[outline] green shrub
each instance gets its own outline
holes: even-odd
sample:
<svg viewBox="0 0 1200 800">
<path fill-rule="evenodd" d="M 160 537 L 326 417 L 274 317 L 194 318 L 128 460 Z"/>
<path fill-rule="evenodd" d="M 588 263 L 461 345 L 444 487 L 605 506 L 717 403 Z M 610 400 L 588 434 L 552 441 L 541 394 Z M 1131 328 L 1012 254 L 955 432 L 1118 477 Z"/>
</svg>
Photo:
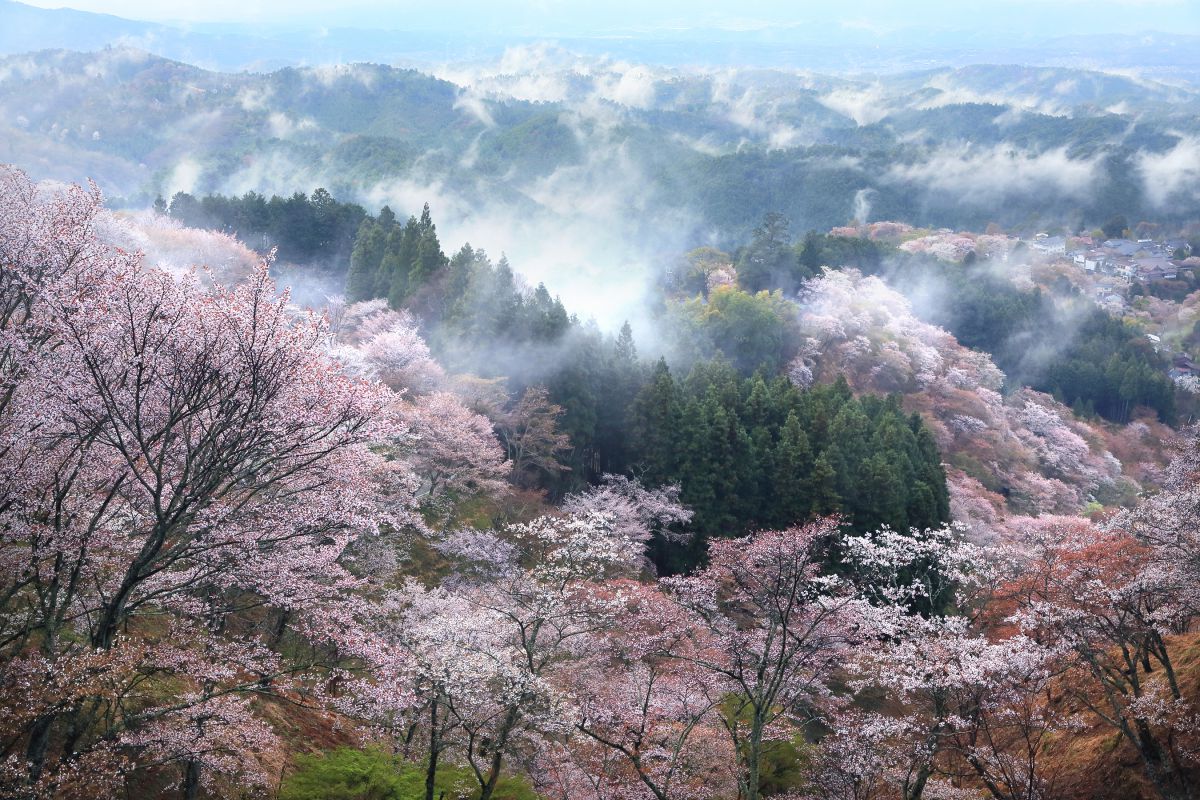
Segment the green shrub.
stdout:
<svg viewBox="0 0 1200 800">
<path fill-rule="evenodd" d="M 423 800 L 425 775 L 422 768 L 378 748 L 363 749 L 340 748 L 323 754 L 298 756 L 296 770 L 284 781 L 279 800 Z M 446 766 L 438 769 L 435 797 L 457 800 L 474 800 L 480 792 L 470 770 L 466 767 Z M 500 780 L 493 797 L 497 800 L 537 800 L 537 796 L 522 778 L 505 777 Z"/>
</svg>

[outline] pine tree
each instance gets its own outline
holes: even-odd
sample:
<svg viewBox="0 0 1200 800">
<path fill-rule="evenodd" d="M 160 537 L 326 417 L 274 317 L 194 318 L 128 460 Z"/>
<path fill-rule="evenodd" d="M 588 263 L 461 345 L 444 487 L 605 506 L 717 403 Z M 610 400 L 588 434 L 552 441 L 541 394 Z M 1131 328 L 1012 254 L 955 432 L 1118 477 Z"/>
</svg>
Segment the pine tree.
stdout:
<svg viewBox="0 0 1200 800">
<path fill-rule="evenodd" d="M 825 453 L 821 453 L 815 460 L 809 483 L 810 487 L 808 493 L 811 499 L 810 510 L 813 515 L 824 516 L 838 513 L 841 509 L 841 501 L 837 491 L 838 477 L 834 468 Z"/>
<path fill-rule="evenodd" d="M 909 526 L 906 511 L 903 485 L 895 465 L 885 453 L 879 452 L 872 455 L 862 463 L 858 472 L 856 490 L 853 495 L 857 507 L 854 522 L 858 529 L 872 531 L 886 525 L 896 530 L 907 530 Z"/>
<path fill-rule="evenodd" d="M 352 253 L 345 291 L 347 298 L 350 302 L 358 302 L 376 297 L 375 275 L 383 258 L 384 237 L 377 222 L 368 219 L 361 224 Z"/>
<path fill-rule="evenodd" d="M 393 248 L 394 255 L 393 270 L 388 275 L 389 283 L 387 293 L 389 304 L 394 308 L 400 308 L 407 296 L 417 286 L 410 279 L 414 264 L 418 256 L 421 236 L 418 220 L 411 216 L 404 227 L 396 233 Z"/>
<path fill-rule="evenodd" d="M 627 415 L 644 378 L 633 341 L 630 325 L 626 322 L 616 338 L 607 340 L 607 351 L 603 360 L 603 369 L 598 377 L 597 388 L 598 395 L 596 436 L 597 468 L 601 473 L 625 473 L 628 469 L 631 456 Z"/>
<path fill-rule="evenodd" d="M 621 361 L 628 363 L 636 363 L 637 359 L 637 352 L 629 322 L 626 320 L 623 324 L 619 332 L 615 345 L 615 351 L 617 358 Z"/>
<path fill-rule="evenodd" d="M 737 266 L 738 282 L 741 287 L 751 292 L 781 288 L 789 291 L 793 288 L 796 269 L 795 255 L 790 243 L 789 223 L 786 217 L 776 212 L 770 212 L 764 216 L 762 223 L 754 229 L 751 243 L 747 246 Z"/>
<path fill-rule="evenodd" d="M 924 424 L 919 415 L 913 414 L 910 419 L 910 426 L 914 432 L 914 436 L 919 457 L 917 464 L 918 482 L 928 490 L 931 502 L 929 514 L 924 516 L 910 515 L 910 524 L 922 528 L 933 528 L 950 521 L 950 499 L 942 459 L 932 433 Z"/>
<path fill-rule="evenodd" d="M 486 253 L 482 250 L 476 250 L 467 242 L 460 249 L 450 260 L 447 279 L 444 289 L 444 300 L 448 308 L 454 308 L 465 293 L 469 285 L 472 270 L 477 261 L 487 261 Z"/>
<path fill-rule="evenodd" d="M 428 202 L 423 208 L 420 220 L 416 222 L 416 247 L 410 262 L 409 273 L 407 277 L 408 291 L 414 291 L 425 284 L 431 277 L 445 266 L 447 262 L 436 233 L 436 227 L 432 221 Z"/>
<path fill-rule="evenodd" d="M 770 405 L 769 390 L 761 372 L 756 372 L 749 382 L 749 390 L 743 408 L 742 417 L 745 424 L 749 427 L 765 427 L 770 424 L 772 415 Z"/>
<path fill-rule="evenodd" d="M 771 490 L 775 505 L 775 512 L 771 521 L 772 527 L 782 528 L 804 520 L 812 509 L 813 499 L 810 495 L 815 470 L 810 443 L 796 413 L 791 411 L 783 427 L 771 463 Z"/>
<path fill-rule="evenodd" d="M 654 368 L 649 381 L 637 395 L 630 410 L 629 423 L 631 446 L 635 470 L 646 485 L 662 485 L 678 479 L 676 445 L 680 436 L 682 410 L 676 383 L 664 360 L 660 358 Z"/>
</svg>

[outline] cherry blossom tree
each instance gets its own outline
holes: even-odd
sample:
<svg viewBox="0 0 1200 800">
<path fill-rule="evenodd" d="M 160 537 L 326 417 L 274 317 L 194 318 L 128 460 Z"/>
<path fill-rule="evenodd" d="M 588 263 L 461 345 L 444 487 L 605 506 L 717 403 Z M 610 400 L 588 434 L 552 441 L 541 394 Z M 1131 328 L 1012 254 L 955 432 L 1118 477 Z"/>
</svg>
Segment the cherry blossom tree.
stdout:
<svg viewBox="0 0 1200 800">
<path fill-rule="evenodd" d="M 1185 629 L 1195 613 L 1189 603 L 1179 601 L 1191 590 L 1178 582 L 1179 574 L 1161 562 L 1152 547 L 1116 527 L 1104 530 L 1083 519 L 1049 517 L 1032 524 L 1012 555 L 1019 568 L 1007 590 L 1015 607 L 1013 618 L 1027 638 L 1062 652 L 1067 676 L 1061 685 L 1092 719 L 1109 726 L 1133 749 L 1151 786 L 1163 798 L 1191 797 L 1194 788 L 1187 763 L 1196 749 L 1197 718 L 1181 687 L 1170 632 Z"/>
<path fill-rule="evenodd" d="M 368 663 L 367 674 L 343 708 L 383 730 L 392 740 L 402 742 L 402 754 L 409 759 L 423 758 L 426 800 L 434 800 L 436 772 L 445 757 L 456 758 L 463 754 L 463 727 L 455 712 L 470 707 L 487 707 L 507 650 L 502 621 L 494 615 L 483 613 L 462 594 L 444 586 L 427 589 L 413 579 L 387 599 L 378 618 L 380 639 L 387 644 L 375 651 L 376 660 Z"/>
<path fill-rule="evenodd" d="M 1171 580 L 1181 590 L 1176 600 L 1181 605 L 1180 612 L 1200 613 L 1200 595 L 1195 587 L 1200 587 L 1200 492 L 1197 488 L 1197 479 L 1200 474 L 1200 427 L 1193 426 L 1177 437 L 1172 447 L 1173 457 L 1163 476 L 1161 491 L 1150 497 L 1136 509 L 1121 515 L 1113 525 L 1125 529 L 1147 546 L 1157 568 L 1172 576 Z"/>
<path fill-rule="evenodd" d="M 512 464 L 513 481 L 529 486 L 539 472 L 555 475 L 569 469 L 558 458 L 572 447 L 568 436 L 557 429 L 557 423 L 563 412 L 562 407 L 551 402 L 546 387 L 536 386 L 527 389 L 517 403 L 499 419 L 496 426 Z"/>
<path fill-rule="evenodd" d="M 849 684 L 867 696 L 882 697 L 903 711 L 889 715 L 850 708 L 835 715 L 835 735 L 821 746 L 829 796 L 864 797 L 894 793 L 906 800 L 945 795 L 945 778 L 973 778 L 998 800 L 1051 797 L 1055 778 L 1040 758 L 1047 736 L 1063 727 L 1063 719 L 1048 706 L 1049 691 L 1061 670 L 1059 652 L 1011 630 L 1011 625 L 996 619 L 995 600 L 999 586 L 1016 574 L 1014 563 L 1002 553 L 967 542 L 960 528 L 952 526 L 938 530 L 878 532 L 848 537 L 841 544 L 843 569 L 859 594 L 873 605 L 877 640 L 853 654 L 847 666 L 856 676 Z"/>
<path fill-rule="evenodd" d="M 6 760 L 7 795 L 65 792 L 81 767 L 110 775 L 123 761 L 145 765 L 182 762 L 184 796 L 196 796 L 202 769 L 243 768 L 242 760 L 228 757 L 231 741 L 262 742 L 264 728 L 250 723 L 245 698 L 310 665 L 281 660 L 272 649 L 286 631 L 330 652 L 364 646 L 355 635 L 355 580 L 338 565 L 345 544 L 388 514 L 375 503 L 372 479 L 389 480 L 383 461 L 365 445 L 396 433 L 380 413 L 392 400 L 388 390 L 349 379 L 325 355 L 326 330 L 316 317 L 296 319 L 261 267 L 252 280 L 231 289 L 177 279 L 97 240 L 94 223 L 102 213 L 99 193 L 71 188 L 46 196 L 16 172 L 2 175 L 0 281 L 4 285 L 0 354 L 0 669 L 6 677 L 4 707 L 13 711 L 0 726 L 0 756 Z M 27 692 L 30 685 L 61 686 L 62 692 Z"/>
<path fill-rule="evenodd" d="M 177 220 L 165 215 L 143 211 L 101 216 L 98 232 L 103 240 L 124 250 L 141 252 L 147 264 L 175 274 L 185 274 L 199 266 L 205 269 L 205 276 L 227 285 L 252 277 L 262 258 L 231 234 L 218 231 L 186 227 Z"/>
<path fill-rule="evenodd" d="M 413 403 L 401 402 L 394 407 L 395 413 L 407 423 L 409 435 L 400 438 L 397 449 L 412 467 L 427 483 L 429 495 L 437 499 L 447 492 L 462 494 L 492 494 L 504 489 L 508 465 L 503 449 L 486 417 L 472 412 L 454 395 L 446 392 L 436 392 L 416 398 Z"/>
<path fill-rule="evenodd" d="M 362 713 L 394 730 L 402 729 L 406 743 L 419 734 L 424 739 L 427 774 L 431 777 L 442 757 L 465 763 L 477 780 L 481 800 L 492 797 L 509 763 L 530 763 L 553 742 L 560 742 L 572 732 L 574 715 L 567 674 L 587 660 L 600 633 L 610 628 L 624 604 L 622 589 L 599 582 L 640 567 L 643 543 L 614 527 L 612 515 L 590 512 L 577 515 L 544 516 L 495 531 L 451 530 L 437 535 L 433 543 L 451 563 L 451 574 L 441 586 L 427 590 L 414 585 L 392 598 L 376 630 L 381 644 L 366 658 L 369 672 L 358 703 Z"/>
<path fill-rule="evenodd" d="M 901 393 L 907 409 L 921 414 L 947 460 L 947 479 L 954 519 L 978 526 L 981 534 L 1011 513 L 1079 513 L 1099 490 L 1126 484 L 1120 462 L 1102 446 L 1103 432 L 1073 417 L 1070 410 L 1050 397 L 1027 389 L 1003 395 L 1004 376 L 987 354 L 962 347 L 949 332 L 918 319 L 909 300 L 878 277 L 866 277 L 853 270 L 829 270 L 807 284 L 797 316 L 802 339 L 801 351 L 786 373 L 800 387 L 844 377 L 856 392 Z M 955 465 L 969 463 L 975 478 Z M 1004 495 L 983 486 L 1004 487 Z"/>
<path fill-rule="evenodd" d="M 1066 721 L 1048 705 L 1054 680 L 1059 678 L 1057 653 L 1021 635 L 990 640 L 961 616 L 927 618 L 917 614 L 902 616 L 888 638 L 854 661 L 861 677 L 853 683 L 861 690 L 881 689 L 905 711 L 900 715 L 854 712 L 838 719 L 838 734 L 830 744 L 836 761 L 848 751 L 868 749 L 864 757 L 872 769 L 857 768 L 855 786 L 874 785 L 876 790 L 886 787 L 907 800 L 939 795 L 939 777 L 976 779 L 996 800 L 1027 800 L 1054 797 L 1055 775 L 1044 763 L 1043 746 L 1052 734 L 1067 729 Z"/>
<path fill-rule="evenodd" d="M 593 635 L 611 624 L 621 596 L 593 582 L 639 562 L 642 548 L 613 529 L 611 517 L 592 513 L 583 517 L 541 517 L 529 523 L 510 526 L 504 534 L 514 545 L 517 563 L 499 571 L 489 583 L 462 588 L 477 612 L 496 618 L 506 641 L 505 657 L 496 661 L 500 668 L 488 679 L 492 695 L 488 704 L 465 706 L 456 703 L 452 709 L 466 735 L 466 758 L 481 787 L 480 800 L 487 800 L 493 792 L 506 757 L 539 736 L 569 733 L 569 705 L 567 696 L 556 687 L 552 672 L 570 667 Z"/>
<path fill-rule="evenodd" d="M 431 505 L 444 512 L 454 496 L 497 493 L 504 488 L 507 466 L 504 451 L 488 419 L 470 410 L 456 394 L 438 389 L 448 382 L 419 333 L 411 314 L 391 310 L 383 300 L 373 300 L 347 305 L 343 298 L 335 297 L 328 301 L 325 312 L 334 333 L 330 354 L 339 361 L 350 375 L 369 381 L 378 381 L 401 394 L 387 411 L 403 424 L 403 433 L 395 438 L 389 454 L 400 457 L 422 486 L 421 493 Z"/>
<path fill-rule="evenodd" d="M 583 772 L 592 778 L 592 795 L 601 796 L 672 798 L 720 798 L 736 793 L 731 745 L 718 720 L 722 696 L 709 671 L 694 662 L 666 657 L 689 632 L 690 616 L 653 586 L 630 583 L 621 591 L 626 600 L 614 623 L 599 634 L 592 658 L 568 674 L 577 709 L 576 733 L 565 746 L 576 768 L 567 775 Z"/>
<path fill-rule="evenodd" d="M 333 336 L 332 355 L 344 363 L 351 374 L 370 380 L 378 380 L 393 389 L 411 394 L 422 394 L 433 390 L 446 381 L 445 377 L 419 332 L 416 321 L 406 312 L 398 312 L 388 308 L 385 300 L 377 299 L 348 305 L 341 296 L 328 299 L 326 310 Z"/>
<path fill-rule="evenodd" d="M 656 535 L 667 541 L 686 541 L 690 536 L 686 530 L 679 528 L 691 520 L 693 513 L 679 502 L 680 487 L 675 484 L 648 490 L 634 479 L 616 475 L 603 475 L 600 484 L 581 492 L 571 494 L 564 498 L 561 508 L 565 513 L 578 516 L 593 514 L 604 514 L 611 517 L 614 534 L 623 539 L 647 546 Z M 646 566 L 652 566 L 647 559 Z"/>
<path fill-rule="evenodd" d="M 831 675 L 845 660 L 849 647 L 864 639 L 869 626 L 862 622 L 863 603 L 836 577 L 822 574 L 819 556 L 837 530 L 837 520 L 827 519 L 782 531 L 764 532 L 738 539 L 712 541 L 708 566 L 693 576 L 664 580 L 674 601 L 695 618 L 695 634 L 683 638 L 670 649 L 669 656 L 692 663 L 710 674 L 713 688 L 726 700 L 720 717 L 735 755 L 740 797 L 758 800 L 765 741 L 793 735 L 817 717 L 828 696 Z"/>
</svg>

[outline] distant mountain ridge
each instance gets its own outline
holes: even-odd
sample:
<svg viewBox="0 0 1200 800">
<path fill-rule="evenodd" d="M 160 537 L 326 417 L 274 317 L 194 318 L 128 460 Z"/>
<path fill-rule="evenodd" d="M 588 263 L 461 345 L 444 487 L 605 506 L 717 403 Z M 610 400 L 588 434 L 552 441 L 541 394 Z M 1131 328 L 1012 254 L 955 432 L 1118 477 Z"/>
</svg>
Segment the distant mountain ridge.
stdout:
<svg viewBox="0 0 1200 800">
<path fill-rule="evenodd" d="M 887 36 L 851 29 L 835 30 L 817 26 L 739 30 L 710 29 L 612 32 L 592 36 L 434 30 L 416 26 L 405 29 L 353 28 L 280 23 L 270 25 L 228 24 L 181 25 L 154 23 L 67 9 L 45 9 L 10 0 L 0 0 L 0 56 L 47 49 L 93 50 L 107 46 L 133 46 L 161 56 L 223 71 L 270 70 L 285 66 L 366 61 L 410 65 L 495 59 L 512 45 L 529 45 L 546 36 L 576 52 L 672 66 L 698 65 L 808 69 L 839 73 L 868 72 L 897 73 L 930 66 L 960 67 L 976 63 L 1010 63 L 1095 69 L 1135 69 L 1156 77 L 1200 83 L 1200 36 L 1149 31 L 1109 35 L 1051 35 L 1013 39 L 985 35 L 985 31 L 908 31 Z"/>
<path fill-rule="evenodd" d="M 109 191 L 140 205 L 177 192 L 310 191 L 317 186 L 375 207 L 389 201 L 417 207 L 427 199 L 456 209 L 449 220 L 494 202 L 520 213 L 578 213 L 562 199 L 578 191 L 580 208 L 613 194 L 611 206 L 639 226 L 655 227 L 642 209 L 664 206 L 678 215 L 671 224 L 720 238 L 743 236 L 768 210 L 783 210 L 800 226 L 826 229 L 862 215 L 916 224 L 979 229 L 992 220 L 1010 225 L 1039 219 L 1096 226 L 1114 215 L 1187 219 L 1200 205 L 1191 158 L 1200 151 L 1200 91 L 1136 77 L 1063 68 L 987 65 L 858 78 L 766 70 L 678 70 L 597 59 L 541 46 L 510 51 L 501 62 L 438 69 L 436 74 L 375 64 L 289 67 L 262 74 L 210 71 L 127 47 L 87 53 L 58 49 L 0 58 L 0 158 L 24 167 L 37 177 L 76 181 L 94 177 Z"/>
<path fill-rule="evenodd" d="M 0 0 L 0 56 L 48 49 L 93 50 L 107 46 L 135 47 L 162 57 L 220 70 L 269 70 L 291 65 L 365 60 L 389 62 L 437 59 L 444 56 L 444 50 L 426 34 L 395 31 L 345 30 L 265 31 L 245 26 L 178 26 L 132 20 L 115 16 L 67 9 L 44 9 L 9 0 Z M 499 53 L 503 46 L 492 42 L 490 52 Z"/>
</svg>

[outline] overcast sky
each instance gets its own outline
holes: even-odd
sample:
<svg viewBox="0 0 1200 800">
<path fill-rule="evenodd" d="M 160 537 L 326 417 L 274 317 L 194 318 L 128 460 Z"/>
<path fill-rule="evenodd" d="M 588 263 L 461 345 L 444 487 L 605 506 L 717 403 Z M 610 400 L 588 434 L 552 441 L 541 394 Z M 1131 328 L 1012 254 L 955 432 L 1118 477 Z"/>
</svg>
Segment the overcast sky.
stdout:
<svg viewBox="0 0 1200 800">
<path fill-rule="evenodd" d="M 929 29 L 995 30 L 1018 31 L 1045 38 L 1074 33 L 1161 31 L 1200 34 L 1200 0 L 860 0 L 854 3 L 806 0 L 739 0 L 735 2 L 705 3 L 689 0 L 380 0 L 206 0 L 202 2 L 164 2 L 156 0 L 22 0 L 45 8 L 66 7 L 144 20 L 207 22 L 230 22 L 411 29 L 470 30 L 498 33 L 533 32 L 561 35 L 600 35 L 623 32 L 663 32 L 693 28 L 752 30 L 767 28 L 811 32 L 815 27 L 830 26 L 884 34 Z"/>
</svg>

